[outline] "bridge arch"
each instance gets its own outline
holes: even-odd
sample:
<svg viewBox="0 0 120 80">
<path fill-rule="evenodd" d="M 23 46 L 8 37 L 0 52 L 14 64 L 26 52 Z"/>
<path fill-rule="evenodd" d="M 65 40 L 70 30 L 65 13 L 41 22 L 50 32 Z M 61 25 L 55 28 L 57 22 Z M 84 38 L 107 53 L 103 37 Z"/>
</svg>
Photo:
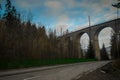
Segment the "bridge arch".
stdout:
<svg viewBox="0 0 120 80">
<path fill-rule="evenodd" d="M 75 38 L 76 43 L 78 47 L 78 52 L 79 58 L 82 58 L 83 56 L 82 52 L 80 51 L 82 51 L 81 46 L 81 45 L 80 41 L 82 36 L 86 33 L 88 35 L 86 32 L 81 32 L 77 34 Z"/>
<path fill-rule="evenodd" d="M 99 37 L 100 32 L 105 29 L 110 28 L 111 28 L 114 32 L 115 28 L 114 26 L 109 26 L 106 25 L 102 26 L 98 27 L 98 28 L 95 33 L 94 36 L 94 46 L 96 58 L 100 60 L 101 58 L 100 54 L 100 50 Z"/>
<path fill-rule="evenodd" d="M 89 41 L 90 39 L 88 34 L 86 33 L 85 33 L 81 36 L 80 41 L 80 43 L 82 47 L 82 48 L 86 49 L 89 43 Z"/>
<path fill-rule="evenodd" d="M 88 47 L 90 38 L 88 34 L 86 33 L 85 33 L 81 36 L 80 41 L 80 46 L 82 50 L 82 55 L 85 59 L 86 56 L 86 54 Z"/>
<path fill-rule="evenodd" d="M 97 36 L 98 36 L 101 31 L 106 28 L 111 28 L 114 32 L 115 30 L 114 26 L 109 26 L 105 25 L 107 26 L 102 26 L 100 27 L 96 30 L 94 35 Z"/>
<path fill-rule="evenodd" d="M 98 37 L 99 43 L 99 47 L 102 48 L 103 43 L 104 43 L 106 47 L 110 46 L 111 35 L 112 36 L 114 32 L 114 31 L 111 27 L 107 27 L 103 29 L 99 32 Z"/>
<path fill-rule="evenodd" d="M 99 46 L 101 50 L 104 43 L 106 50 L 108 54 L 109 59 L 111 59 L 111 50 L 110 52 L 111 46 L 110 48 L 111 44 L 110 45 L 111 41 L 111 36 L 113 35 L 114 31 L 111 27 L 107 27 L 103 29 L 102 29 L 99 34 L 98 36 Z"/>
</svg>

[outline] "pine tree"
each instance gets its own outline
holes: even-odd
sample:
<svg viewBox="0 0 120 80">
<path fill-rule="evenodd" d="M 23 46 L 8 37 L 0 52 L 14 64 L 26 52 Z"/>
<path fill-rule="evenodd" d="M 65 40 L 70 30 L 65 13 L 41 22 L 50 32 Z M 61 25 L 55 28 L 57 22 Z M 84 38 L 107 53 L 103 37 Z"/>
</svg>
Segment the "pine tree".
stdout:
<svg viewBox="0 0 120 80">
<path fill-rule="evenodd" d="M 87 53 L 86 54 L 86 58 L 95 58 L 95 54 L 93 46 L 90 40 L 88 47 Z"/>
<path fill-rule="evenodd" d="M 108 54 L 106 50 L 104 43 L 101 50 L 101 60 L 108 60 L 109 58 L 108 59 Z"/>
<path fill-rule="evenodd" d="M 8 28 L 13 28 L 11 29 L 17 28 L 15 27 L 19 25 L 18 24 L 20 21 L 20 14 L 17 13 L 15 6 L 12 6 L 11 1 L 10 0 L 6 0 L 5 11 L 4 15 L 3 13 L 3 18 L 5 21 L 5 23 Z"/>
<path fill-rule="evenodd" d="M 117 57 L 117 52 L 116 43 L 116 39 L 117 39 L 115 35 L 116 34 L 114 34 L 111 39 L 111 53 L 112 59 L 118 58 Z"/>
</svg>

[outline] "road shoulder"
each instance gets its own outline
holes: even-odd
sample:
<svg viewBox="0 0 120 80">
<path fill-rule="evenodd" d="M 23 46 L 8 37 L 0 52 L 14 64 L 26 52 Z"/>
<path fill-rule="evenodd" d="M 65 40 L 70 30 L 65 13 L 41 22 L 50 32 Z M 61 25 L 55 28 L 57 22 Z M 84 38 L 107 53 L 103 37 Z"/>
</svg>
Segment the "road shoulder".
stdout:
<svg viewBox="0 0 120 80">
<path fill-rule="evenodd" d="M 112 67 L 111 63 L 109 63 L 104 66 L 100 68 L 99 68 L 96 70 L 87 74 L 88 73 L 83 74 L 80 78 L 74 80 L 120 80 L 120 70 L 116 69 L 113 67 Z"/>
<path fill-rule="evenodd" d="M 62 67 L 68 66 L 72 66 L 80 64 L 82 64 L 87 63 L 85 64 L 89 63 L 96 62 L 98 61 L 93 61 L 91 62 L 83 62 L 79 63 L 65 64 L 58 65 L 50 66 L 38 67 L 34 68 L 30 68 L 18 69 L 11 70 L 5 71 L 0 71 L 0 77 L 9 76 L 13 75 L 26 73 L 39 71 L 48 70 Z"/>
</svg>

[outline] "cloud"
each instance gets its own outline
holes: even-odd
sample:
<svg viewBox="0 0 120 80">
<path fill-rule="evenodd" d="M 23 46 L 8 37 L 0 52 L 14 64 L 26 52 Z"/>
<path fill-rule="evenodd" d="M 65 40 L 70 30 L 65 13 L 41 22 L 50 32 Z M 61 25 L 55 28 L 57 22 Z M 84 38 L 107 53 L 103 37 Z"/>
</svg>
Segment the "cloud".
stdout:
<svg viewBox="0 0 120 80">
<path fill-rule="evenodd" d="M 44 5 L 46 9 L 45 14 L 45 15 L 58 18 L 58 16 L 62 16 L 61 15 L 64 11 L 64 6 L 65 6 L 62 1 L 58 0 L 48 0 L 44 2 Z"/>
<path fill-rule="evenodd" d="M 59 1 L 46 1 L 45 3 L 45 7 L 46 6 L 52 9 L 53 10 L 60 10 L 63 6 L 61 2 Z"/>
<path fill-rule="evenodd" d="M 30 1 L 26 0 L 13 0 L 16 4 L 18 6 L 24 9 L 33 9 L 41 6 L 42 5 L 42 1 L 40 0 L 28 0 Z"/>
<path fill-rule="evenodd" d="M 59 16 L 59 17 L 55 26 L 56 31 L 57 29 L 58 34 L 61 34 L 62 31 L 62 33 L 66 32 L 67 29 L 71 26 L 72 26 L 72 23 L 68 22 L 70 21 L 70 18 L 66 15 L 63 15 Z M 68 25 L 68 23 L 69 23 L 69 24 Z"/>
<path fill-rule="evenodd" d="M 57 18 L 54 20 L 57 20 L 56 23 L 55 25 L 59 23 L 57 22 L 58 21 L 63 21 L 58 19 L 64 15 L 62 14 L 67 15 L 68 18 L 69 16 L 69 20 L 67 24 L 70 24 L 72 22 L 74 24 L 73 28 L 69 27 L 69 28 L 74 29 L 76 28 L 74 26 L 78 25 L 80 27 L 78 28 L 88 25 L 87 19 L 85 23 L 83 20 L 89 15 L 91 16 L 91 24 L 93 25 L 103 21 L 108 21 L 109 19 L 113 19 L 115 16 L 115 9 L 111 6 L 114 1 L 115 0 L 98 0 L 100 1 L 96 0 L 90 0 L 92 1 L 84 0 L 43 0 L 45 1 L 41 0 L 23 0 L 25 1 L 21 0 L 15 0 L 16 3 L 21 7 L 27 9 L 31 9 L 31 8 L 33 9 L 39 7 L 41 7 L 38 12 L 39 12 L 41 17 L 41 15 L 44 16 L 48 16 L 45 18 L 49 17 L 47 18 Z M 77 18 L 81 18 L 82 15 L 82 19 L 80 21 L 79 19 L 80 23 Z M 61 23 L 62 26 L 63 24 L 63 22 L 62 22 L 58 22 Z M 77 25 L 76 23 L 77 21 Z M 44 9 L 41 9 L 42 8 Z"/>
<path fill-rule="evenodd" d="M 79 26 L 74 29 L 77 30 L 85 28 L 83 27 L 88 27 L 88 20 L 85 20 L 88 16 L 88 15 L 91 16 L 91 25 L 93 25 L 105 22 L 106 21 L 108 21 L 116 18 L 115 10 L 116 12 L 115 8 L 114 8 L 111 6 L 114 2 L 114 0 L 106 1 L 108 0 L 101 0 L 97 2 L 96 0 L 91 0 L 89 4 L 88 1 L 89 0 L 85 0 L 80 3 L 80 7 L 81 7 L 85 10 L 83 11 L 79 11 L 84 14 L 83 17 L 84 15 L 84 19 L 85 21 L 84 21 L 81 19 L 80 21 L 84 23 L 80 24 L 79 25 Z"/>
</svg>

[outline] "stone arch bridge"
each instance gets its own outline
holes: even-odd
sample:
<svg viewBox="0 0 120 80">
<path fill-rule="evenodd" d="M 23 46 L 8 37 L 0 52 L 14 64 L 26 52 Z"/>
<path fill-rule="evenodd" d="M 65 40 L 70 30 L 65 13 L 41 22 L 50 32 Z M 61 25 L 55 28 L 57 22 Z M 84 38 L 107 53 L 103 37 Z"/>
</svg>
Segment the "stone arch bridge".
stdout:
<svg viewBox="0 0 120 80">
<path fill-rule="evenodd" d="M 82 55 L 80 51 L 80 40 L 81 36 L 85 33 L 87 33 L 91 41 L 91 42 L 93 45 L 95 51 L 95 55 L 96 59 L 100 60 L 101 59 L 100 55 L 100 51 L 98 39 L 98 36 L 101 30 L 103 30 L 105 28 L 110 27 L 116 32 L 120 32 L 120 18 L 118 19 L 117 19 L 109 21 L 99 24 L 85 28 L 77 31 L 66 34 L 60 37 L 59 36 L 59 40 L 64 39 L 66 40 L 69 39 L 75 42 L 77 42 L 78 46 L 77 45 L 78 51 L 78 57 L 81 58 L 82 56 L 80 55 Z"/>
</svg>

